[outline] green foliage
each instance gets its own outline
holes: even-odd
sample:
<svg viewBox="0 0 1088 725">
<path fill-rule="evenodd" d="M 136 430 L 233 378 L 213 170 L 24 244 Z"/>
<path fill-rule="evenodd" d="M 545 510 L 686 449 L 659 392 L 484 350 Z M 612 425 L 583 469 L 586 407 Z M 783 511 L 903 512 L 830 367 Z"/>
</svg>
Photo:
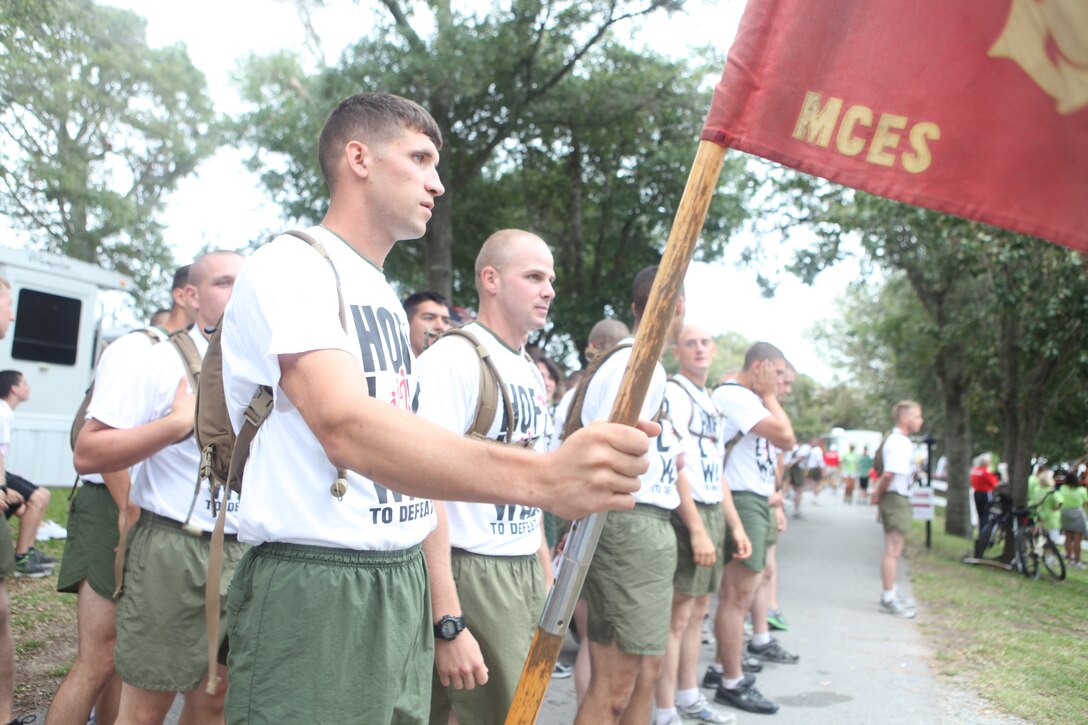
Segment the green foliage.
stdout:
<svg viewBox="0 0 1088 725">
<path fill-rule="evenodd" d="M 395 0 L 383 0 L 384 10 L 368 35 L 346 50 L 335 65 L 307 75 L 296 57 L 251 58 L 243 69 L 243 95 L 253 108 L 238 120 L 237 133 L 255 149 L 250 163 L 289 217 L 312 221 L 322 216 L 327 194 L 315 159 L 314 141 L 325 116 L 341 99 L 365 89 L 386 90 L 417 100 L 433 114 L 444 136 L 440 172 L 447 192 L 439 198 L 426 238 L 401 242 L 386 263 L 386 274 L 405 291 L 426 286 L 452 294 L 455 303 L 473 305 L 472 264 L 481 243 L 493 230 L 517 226 L 539 233 L 554 249 L 558 281 L 551 327 L 534 340 L 558 360 L 579 353 L 594 322 L 608 315 L 626 320 L 630 281 L 640 268 L 659 260 L 695 151 L 710 95 L 701 87 L 709 68 L 720 68 L 720 57 L 678 62 L 618 45 L 615 31 L 627 20 L 681 7 L 680 0 L 611 0 L 491 3 L 485 12 L 471 12 L 462 3 L 440 2 L 403 7 Z M 731 161 L 708 217 L 699 258 L 715 259 L 745 214 L 743 201 L 750 187 L 737 160 Z"/>
<path fill-rule="evenodd" d="M 89 0 L 17 0 L 0 8 L 0 120 L 4 141 L 0 146 L 0 211 L 44 249 L 106 266 L 135 277 L 139 295 L 173 271 L 172 256 L 163 241 L 158 217 L 167 194 L 217 146 L 215 120 L 204 78 L 180 46 L 152 50 L 146 43 L 144 21 L 131 12 L 96 5 Z"/>
</svg>

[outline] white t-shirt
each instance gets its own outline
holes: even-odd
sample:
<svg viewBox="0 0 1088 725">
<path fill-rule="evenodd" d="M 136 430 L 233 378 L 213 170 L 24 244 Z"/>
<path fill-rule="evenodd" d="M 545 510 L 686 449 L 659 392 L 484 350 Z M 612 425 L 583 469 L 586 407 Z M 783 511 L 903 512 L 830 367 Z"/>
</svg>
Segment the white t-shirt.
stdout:
<svg viewBox="0 0 1088 725">
<path fill-rule="evenodd" d="M 908 496 L 912 479 L 913 468 L 912 463 L 912 447 L 909 437 L 898 428 L 894 428 L 883 446 L 883 457 L 884 471 L 894 474 L 886 490 L 886 491 Z"/>
<path fill-rule="evenodd" d="M 552 430 L 547 450 L 554 450 L 559 447 L 562 435 L 576 391 L 576 387 L 566 391 L 557 403 L 553 412 Z"/>
<path fill-rule="evenodd" d="M 418 415 L 460 435 L 468 432 L 473 423 L 479 396 L 480 374 L 480 358 L 468 340 L 451 336 L 439 339 L 418 359 L 419 400 Z M 485 504 L 450 501 L 446 503 L 451 546 L 481 555 L 506 556 L 521 556 L 533 554 L 540 548 L 542 513 L 539 508 L 516 505 Z M 533 441 L 536 448 L 543 450 L 547 443 L 544 381 L 537 366 L 525 358 L 523 352 L 509 347 L 482 324 L 474 322 L 465 326 L 489 352 L 501 380 L 508 389 L 513 409 L 512 443 Z M 499 407 L 487 435 L 490 440 L 505 441 L 508 423 L 501 397 Z"/>
<path fill-rule="evenodd" d="M 254 545 L 273 541 L 361 550 L 401 550 L 420 543 L 436 524 L 433 502 L 398 493 L 348 470 L 348 492 L 339 500 L 329 492 L 338 472 L 294 405 L 281 391 L 279 355 L 329 349 L 347 351 L 357 360 L 370 396 L 405 410 L 412 410 L 417 394 L 415 359 L 410 347 L 406 314 L 382 271 L 327 229 L 313 226 L 307 231 L 322 243 L 333 262 L 340 279 L 350 333 L 346 334 L 340 322 L 334 276 L 328 262 L 304 241 L 284 234 L 251 255 L 239 275 L 226 311 L 222 341 L 224 383 L 232 426 L 238 431 L 246 407 L 260 384 L 272 387 L 275 407 L 254 438 L 242 483 L 247 504 L 239 521 L 239 540 Z"/>
<path fill-rule="evenodd" d="M 156 334 L 158 342 L 154 342 L 143 330 L 136 330 L 123 335 L 108 345 L 101 355 L 94 374 L 95 389 L 92 393 L 92 402 L 101 387 L 110 388 L 118 384 L 130 384 L 136 374 L 144 352 L 153 345 L 166 340 L 168 334 L 157 328 L 144 328 Z M 84 482 L 103 485 L 104 480 L 99 472 L 80 476 Z M 93 416 L 87 414 L 88 419 Z"/>
<path fill-rule="evenodd" d="M 812 446 L 808 453 L 805 467 L 808 469 L 822 468 L 824 464 L 824 453 L 821 447 L 817 446 Z"/>
<path fill-rule="evenodd" d="M 650 441 L 649 470 L 641 477 L 642 485 L 639 491 L 633 494 L 638 503 L 652 505 L 671 510 L 679 506 L 679 496 L 675 488 L 676 471 L 674 464 L 669 471 L 669 460 L 675 462 L 676 454 L 670 453 L 676 442 L 667 435 L 663 440 Z M 628 347 L 613 353 L 598 369 L 588 384 L 581 414 L 583 425 L 608 420 L 633 348 Z M 666 375 L 660 364 L 656 363 L 639 418 L 650 419 L 657 415 L 663 403 Z M 633 338 L 626 338 L 620 344 L 633 342 Z"/>
<path fill-rule="evenodd" d="M 680 436 L 680 446 L 684 456 L 684 470 L 691 487 L 694 501 L 706 504 L 717 504 L 722 501 L 721 478 L 721 468 L 724 452 L 724 442 L 721 436 L 721 416 L 706 390 L 698 386 L 683 375 L 677 375 L 670 378 L 666 387 L 669 415 Z"/>
<path fill-rule="evenodd" d="M 162 418 L 170 412 L 180 380 L 187 377 L 186 368 L 179 352 L 173 344 L 163 343 L 136 352 L 130 380 L 115 376 L 96 382 L 95 392 L 88 410 L 88 416 L 116 429 L 130 429 Z M 209 533 L 214 525 L 210 487 L 207 481 L 201 482 L 199 493 L 194 489 L 201 459 L 195 436 L 191 435 L 160 450 L 133 468 L 131 498 L 140 508 L 179 522 L 186 521 L 197 497 L 190 522 Z M 227 504 L 226 533 L 236 533 L 238 502 L 236 495 L 232 495 Z M 195 326 L 188 333 L 201 357 L 207 349 L 207 342 Z"/>
<path fill-rule="evenodd" d="M 14 411 L 5 400 L 0 400 L 0 457 L 7 457 L 10 446 Z M 0 485 L 4 485 L 1 481 Z"/>
<path fill-rule="evenodd" d="M 711 397 L 725 419 L 722 436 L 728 444 L 740 431 L 745 434 L 733 447 L 723 473 L 731 491 L 746 491 L 769 497 L 775 491 L 777 449 L 765 438 L 751 431 L 756 424 L 771 415 L 756 392 L 733 382 L 716 387 Z"/>
</svg>

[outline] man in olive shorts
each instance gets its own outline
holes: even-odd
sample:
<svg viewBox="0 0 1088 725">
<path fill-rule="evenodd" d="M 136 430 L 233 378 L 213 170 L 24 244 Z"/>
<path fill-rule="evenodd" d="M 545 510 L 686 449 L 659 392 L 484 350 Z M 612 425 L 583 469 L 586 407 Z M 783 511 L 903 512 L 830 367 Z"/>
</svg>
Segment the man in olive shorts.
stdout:
<svg viewBox="0 0 1088 725">
<path fill-rule="evenodd" d="M 436 503 L 439 524 L 424 543 L 431 588 L 435 641 L 435 667 L 430 716 L 431 725 L 447 725 L 451 712 L 460 724 L 503 722 L 511 704 L 553 574 L 540 508 L 447 501 Z M 555 294 L 553 257 L 545 241 L 528 232 L 507 228 L 494 233 L 483 243 L 475 263 L 479 308 L 478 318 L 460 329 L 474 337 L 476 344 L 455 334 L 437 339 L 418 360 L 420 387 L 418 415 L 463 436 L 474 432 L 500 444 L 536 449 L 546 434 L 542 402 L 547 397 L 539 368 L 523 353 L 528 334 L 547 325 L 547 312 Z M 482 360 L 475 345 L 483 345 L 498 374 L 491 382 L 497 400 L 503 400 L 499 386 L 508 393 L 512 420 L 507 421 L 503 404 L 488 419 L 480 420 Z"/>
<path fill-rule="evenodd" d="M 207 346 L 206 330 L 215 326 L 223 312 L 244 258 L 234 252 L 218 251 L 204 254 L 191 265 L 185 291 L 187 304 L 195 313 L 195 326 L 180 333 L 185 339 L 156 344 L 137 353 L 130 378 L 99 382 L 87 411 L 88 418 L 76 442 L 75 467 L 82 475 L 95 471 L 118 471 L 141 463 L 132 470 L 130 498 L 140 508 L 139 517 L 128 536 L 122 586 L 116 605 L 116 645 L 113 659 L 122 683 L 118 722 L 162 722 L 179 691 L 185 694 L 182 722 L 222 722 L 224 687 L 214 695 L 207 693 L 207 641 L 204 599 L 210 536 L 215 521 L 210 488 L 206 481 L 194 487 L 201 456 L 192 432 L 195 401 L 181 344 L 202 358 Z M 227 583 L 244 549 L 236 540 L 237 496 L 225 500 L 227 542 L 224 547 L 223 581 Z M 221 615 L 225 609 L 225 592 L 220 591 Z"/>
<path fill-rule="evenodd" d="M 769 500 L 776 490 L 778 449 L 791 449 L 796 444 L 792 425 L 778 398 L 784 384 L 787 366 L 784 356 L 778 348 L 766 342 L 756 342 L 746 352 L 744 366 L 734 380 L 716 388 L 712 397 L 725 419 L 723 438 L 728 441 L 740 434 L 725 463 L 724 476 L 732 491 L 735 506 L 752 546 L 752 555 L 746 559 L 726 562 L 716 619 L 717 658 L 724 670 L 715 695 L 715 701 L 751 712 L 769 714 L 777 711 L 778 705 L 764 697 L 754 686 L 755 678 L 742 673 L 743 623 L 756 600 L 757 590 L 762 581 L 771 532 L 772 518 Z M 753 614 L 754 626 L 763 626 L 763 632 L 754 634 L 747 653 L 759 658 L 777 662 L 796 663 L 797 657 L 784 651 L 766 630 L 765 600 L 763 609 Z"/>
<path fill-rule="evenodd" d="M 727 489 L 723 491 L 721 466 L 726 442 L 721 438 L 721 417 L 705 386 L 715 349 L 714 340 L 706 330 L 696 325 L 685 325 L 671 349 L 680 366 L 679 374 L 669 378 L 666 391 L 669 420 L 677 429 L 683 462 L 677 486 L 681 504 L 671 517 L 677 540 L 677 559 L 668 645 L 656 694 L 656 723 L 668 723 L 678 716 L 721 725 L 736 720 L 732 715 L 725 716 L 709 705 L 698 689 L 697 670 L 701 641 L 701 624 L 712 594 L 719 589 L 726 553 L 727 535 L 732 534 L 731 549 L 736 550 L 738 558 L 746 557 L 750 546 Z"/>
<path fill-rule="evenodd" d="M 76 659 L 50 704 L 47 722 L 87 722 L 93 707 L 100 723 L 115 720 L 121 681 L 114 677 L 113 655 L 116 637 L 114 593 L 117 587 L 114 567 L 121 523 L 118 502 L 127 503 L 131 483 L 128 470 L 113 473 L 84 475 L 70 505 L 65 545 L 57 585 L 58 591 L 77 594 L 78 649 Z M 166 335 L 192 324 L 192 314 L 185 300 L 184 289 L 188 281 L 189 264 L 175 271 L 171 292 L 172 306 L 161 328 L 147 328 L 131 332 L 114 341 L 103 351 L 95 370 L 95 387 L 110 390 L 114 380 L 132 380 L 138 371 L 134 369 L 143 350 L 166 339 Z M 130 527 L 138 517 L 138 508 L 130 505 L 123 524 Z"/>
<path fill-rule="evenodd" d="M 275 405 L 254 437 L 244 475 L 245 506 L 239 519 L 239 540 L 251 545 L 230 583 L 227 714 L 232 723 L 292 722 L 422 724 L 428 720 L 434 658 L 434 632 L 422 542 L 437 524 L 432 497 L 550 509 L 562 517 L 576 519 L 596 511 L 631 508 L 653 424 L 641 431 L 609 423 L 577 432 L 555 451 L 540 453 L 463 437 L 412 414 L 420 390 L 404 307 L 381 269 L 398 241 L 422 237 L 443 188 L 437 169 L 442 141 L 437 122 L 418 104 L 388 93 L 360 93 L 342 101 L 325 121 L 316 152 L 331 196 L 323 222 L 306 230 L 328 252 L 327 260 L 300 238 L 282 234 L 255 252 L 242 270 L 222 324 L 223 377 L 231 423 L 237 431 L 258 385 L 274 389 Z"/>
<path fill-rule="evenodd" d="M 677 558 L 676 537 L 669 520 L 670 512 L 678 506 L 676 458 L 679 454 L 674 429 L 664 420 L 661 434 L 651 444 L 648 472 L 643 477 L 634 512 L 609 513 L 581 594 L 588 604 L 588 633 L 591 671 L 589 688 L 577 711 L 575 722 L 581 725 L 596 725 L 613 722 L 649 722 L 655 689 L 667 643 L 672 596 L 672 580 Z M 580 413 L 582 424 L 608 419 L 632 350 L 624 348 L 609 357 L 586 383 L 585 401 Z M 633 334 L 638 331 L 657 269 L 650 266 L 637 274 L 632 287 Z M 656 364 L 640 417 L 651 417 L 661 409 L 666 381 L 664 370 Z M 672 333 L 683 321 L 683 299 L 682 295 L 673 316 Z"/>
<path fill-rule="evenodd" d="M 883 590 L 880 611 L 904 618 L 916 617 L 916 609 L 913 602 L 899 598 L 896 584 L 898 560 L 902 553 L 906 537 L 910 532 L 912 520 L 912 509 L 909 496 L 909 491 L 912 475 L 912 447 L 909 436 L 919 432 L 924 422 L 921 406 L 914 401 L 906 400 L 896 404 L 892 411 L 895 426 L 885 440 L 881 451 L 883 471 L 877 481 L 872 496 L 872 502 L 878 506 L 885 533 L 885 545 L 881 567 Z"/>
</svg>

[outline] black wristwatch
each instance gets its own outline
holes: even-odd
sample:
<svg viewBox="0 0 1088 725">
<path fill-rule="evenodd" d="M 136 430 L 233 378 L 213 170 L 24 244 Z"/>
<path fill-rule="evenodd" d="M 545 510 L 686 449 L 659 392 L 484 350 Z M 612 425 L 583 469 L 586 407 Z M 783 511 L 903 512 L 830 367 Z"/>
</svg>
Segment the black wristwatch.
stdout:
<svg viewBox="0 0 1088 725">
<path fill-rule="evenodd" d="M 463 616 L 446 615 L 433 625 L 435 638 L 450 641 L 454 640 L 465 628 L 465 622 Z"/>
</svg>

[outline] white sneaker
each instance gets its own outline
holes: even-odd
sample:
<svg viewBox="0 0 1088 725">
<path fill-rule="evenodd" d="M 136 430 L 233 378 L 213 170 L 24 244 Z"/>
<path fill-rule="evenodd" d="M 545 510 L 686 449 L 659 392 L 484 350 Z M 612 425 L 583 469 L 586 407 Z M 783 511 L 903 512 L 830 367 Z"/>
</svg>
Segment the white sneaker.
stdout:
<svg viewBox="0 0 1088 725">
<path fill-rule="evenodd" d="M 685 720 L 700 722 L 706 725 L 735 725 L 737 718 L 731 713 L 725 714 L 714 709 L 704 697 L 700 696 L 696 702 L 687 707 L 677 706 L 678 713 Z"/>
<path fill-rule="evenodd" d="M 915 617 L 917 613 L 913 607 L 909 607 L 904 601 L 897 597 L 890 601 L 881 601 L 881 611 L 898 617 L 910 619 Z"/>
<path fill-rule="evenodd" d="M 52 520 L 48 520 L 41 523 L 36 534 L 36 540 L 43 541 L 53 539 L 60 539 L 62 540 L 67 538 L 67 532 L 65 528 Z"/>
</svg>

